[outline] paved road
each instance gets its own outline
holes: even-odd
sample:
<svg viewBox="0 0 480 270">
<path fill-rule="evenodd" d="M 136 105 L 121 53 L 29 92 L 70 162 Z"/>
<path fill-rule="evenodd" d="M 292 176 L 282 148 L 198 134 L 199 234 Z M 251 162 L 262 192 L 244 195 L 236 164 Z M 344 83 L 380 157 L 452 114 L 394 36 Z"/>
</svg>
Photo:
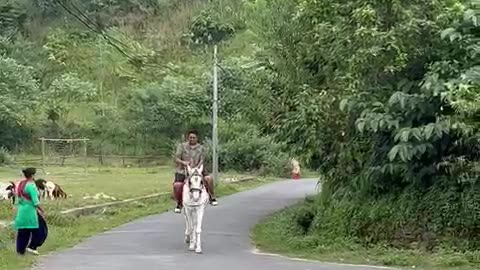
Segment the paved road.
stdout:
<svg viewBox="0 0 480 270">
<path fill-rule="evenodd" d="M 253 254 L 249 234 L 251 227 L 266 215 L 302 199 L 306 194 L 314 192 L 315 180 L 302 180 L 300 181 L 282 181 L 271 184 L 249 191 L 222 198 L 218 207 L 207 207 L 204 221 L 203 244 L 203 254 L 199 255 L 188 251 L 186 246 L 183 242 L 184 232 L 184 221 L 183 216 L 170 212 L 147 217 L 121 226 L 88 239 L 71 249 L 64 252 L 42 257 L 39 264 L 36 268 L 40 270 L 110 270 L 150 270 L 243 270 L 247 269 L 276 270 L 361 270 L 379 269 L 374 267 L 325 264 L 294 260 L 278 257 Z"/>
</svg>

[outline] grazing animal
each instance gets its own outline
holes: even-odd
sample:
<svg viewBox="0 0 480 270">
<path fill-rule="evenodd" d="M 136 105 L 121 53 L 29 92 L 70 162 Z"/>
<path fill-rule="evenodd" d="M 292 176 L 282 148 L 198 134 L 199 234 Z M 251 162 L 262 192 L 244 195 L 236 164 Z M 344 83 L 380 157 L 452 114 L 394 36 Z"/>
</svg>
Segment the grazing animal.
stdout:
<svg viewBox="0 0 480 270">
<path fill-rule="evenodd" d="M 8 200 L 9 198 L 8 196 L 10 192 L 6 189 L 12 184 L 10 183 L 0 183 L 0 201 L 4 200 Z"/>
<path fill-rule="evenodd" d="M 187 167 L 188 176 L 184 184 L 183 191 L 183 195 L 184 215 L 186 224 L 185 237 L 185 241 L 189 246 L 189 250 L 198 253 L 202 253 L 201 239 L 202 225 L 205 207 L 209 202 L 209 195 L 206 190 L 204 183 L 202 174 L 203 170 L 203 164 L 196 168 Z"/>
<path fill-rule="evenodd" d="M 53 190 L 51 194 L 53 198 L 64 198 L 64 199 L 68 197 L 68 196 L 62 188 L 61 186 L 55 183 L 51 182 L 47 182 L 47 186 L 50 183 L 52 183 L 54 186 Z M 50 184 L 49 189 L 51 186 Z"/>
<path fill-rule="evenodd" d="M 11 181 L 10 180 L 10 184 L 11 185 L 7 186 L 6 190 L 8 191 L 8 197 L 9 201 L 10 199 L 12 200 L 12 204 L 15 204 L 16 198 L 15 196 L 17 184 Z M 40 195 L 39 193 L 39 197 L 40 199 Z M 38 190 L 38 185 L 37 188 Z"/>
<path fill-rule="evenodd" d="M 14 182 L 10 181 L 10 185 L 6 187 L 6 191 L 8 191 L 7 195 L 7 199 L 12 200 L 12 204 L 15 204 L 15 192 L 16 184 Z"/>
<path fill-rule="evenodd" d="M 43 198 L 47 198 L 51 200 L 61 198 L 67 198 L 67 195 L 61 187 L 61 186 L 51 181 L 47 181 L 43 179 L 37 179 L 36 178 L 35 183 L 39 192 Z"/>
<path fill-rule="evenodd" d="M 47 181 L 43 179 L 35 179 L 34 181 L 38 191 L 40 197 L 42 198 L 46 198 L 46 185 Z"/>
</svg>

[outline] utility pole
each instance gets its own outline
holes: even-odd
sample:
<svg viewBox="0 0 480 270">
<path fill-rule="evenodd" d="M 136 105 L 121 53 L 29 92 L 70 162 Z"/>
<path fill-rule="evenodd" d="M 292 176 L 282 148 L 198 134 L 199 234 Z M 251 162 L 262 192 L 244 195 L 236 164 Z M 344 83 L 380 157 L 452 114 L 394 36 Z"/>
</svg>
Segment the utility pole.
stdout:
<svg viewBox="0 0 480 270">
<path fill-rule="evenodd" d="M 103 45 L 99 39 L 97 44 L 99 48 L 100 52 L 100 69 L 101 67 L 100 74 L 100 78 L 99 89 L 101 100 L 101 104 L 102 116 L 105 116 L 104 103 L 103 83 L 104 77 L 104 72 L 103 53 Z"/>
<path fill-rule="evenodd" d="M 218 135 L 217 131 L 218 125 L 218 88 L 217 67 L 218 63 L 217 62 L 217 45 L 214 45 L 214 55 L 213 78 L 213 126 L 212 134 L 213 154 L 213 177 L 216 183 L 219 181 L 218 176 Z"/>
</svg>

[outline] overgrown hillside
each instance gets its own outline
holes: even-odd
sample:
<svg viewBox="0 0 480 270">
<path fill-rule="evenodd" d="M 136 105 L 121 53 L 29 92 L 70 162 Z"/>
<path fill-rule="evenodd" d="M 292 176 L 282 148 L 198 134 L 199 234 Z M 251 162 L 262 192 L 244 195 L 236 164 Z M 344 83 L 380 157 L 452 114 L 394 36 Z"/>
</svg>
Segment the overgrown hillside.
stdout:
<svg viewBox="0 0 480 270">
<path fill-rule="evenodd" d="M 210 112 L 211 105 L 212 44 L 219 44 L 221 62 L 220 73 L 220 102 L 222 154 L 222 169 L 257 170 L 261 173 L 283 174 L 287 156 L 280 150 L 281 146 L 261 130 L 262 116 L 258 114 L 269 97 L 267 92 L 262 92 L 262 81 L 249 81 L 256 74 L 255 67 L 245 69 L 243 65 L 253 63 L 255 33 L 246 31 L 246 11 L 241 3 L 233 1 L 9 1 L 0 1 L 2 19 L 0 50 L 3 87 L 1 91 L 4 101 L 2 105 L 0 139 L 1 145 L 11 153 L 40 153 L 39 137 L 54 138 L 90 138 L 88 153 L 92 155 L 143 155 L 170 156 L 173 146 L 187 129 L 192 127 L 200 129 L 208 145 L 211 127 Z M 83 151 L 65 146 L 52 144 L 50 151 Z"/>
<path fill-rule="evenodd" d="M 479 161 L 480 157 L 479 8 L 475 1 L 359 0 L 344 1 L 284 0 L 250 0 L 246 1 L 118 0 L 56 0 L 14 1 L 0 0 L 0 98 L 0 143 L 11 152 L 38 153 L 37 137 L 92 138 L 89 153 L 168 155 L 186 127 L 196 127 L 204 133 L 207 145 L 210 132 L 212 45 L 219 44 L 221 169 L 258 170 L 263 173 L 283 174 L 288 156 L 298 157 L 303 165 L 322 172 L 323 191 L 318 197 L 287 218 L 294 226 L 284 229 L 306 249 L 318 248 L 323 243 L 346 242 L 365 247 L 384 246 L 435 252 L 444 249 L 463 252 L 477 250 L 480 246 L 480 198 Z M 466 259 L 469 263 L 480 263 L 476 254 Z"/>
</svg>

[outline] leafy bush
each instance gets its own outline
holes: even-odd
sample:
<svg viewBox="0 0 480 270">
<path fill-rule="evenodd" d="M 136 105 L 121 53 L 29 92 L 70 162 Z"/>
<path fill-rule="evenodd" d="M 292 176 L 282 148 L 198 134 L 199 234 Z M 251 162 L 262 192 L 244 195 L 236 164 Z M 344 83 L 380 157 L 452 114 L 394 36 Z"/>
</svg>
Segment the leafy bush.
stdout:
<svg viewBox="0 0 480 270">
<path fill-rule="evenodd" d="M 224 128 L 224 136 L 228 138 L 222 146 L 220 151 L 223 156 L 222 161 L 226 168 L 242 171 L 257 171 L 261 174 L 271 174 L 284 176 L 288 161 L 288 156 L 283 153 L 283 145 L 275 142 L 273 138 L 261 135 L 257 127 L 246 124 L 232 124 Z"/>
<path fill-rule="evenodd" d="M 345 197 L 342 199 L 326 196 L 316 204 L 315 216 L 310 233 L 320 239 L 335 238 L 345 238 L 356 239 L 357 243 L 367 246 L 386 244 L 396 248 L 416 248 L 431 251 L 441 246 L 454 246 L 459 250 L 475 250 L 479 248 L 480 240 L 477 229 L 480 225 L 478 214 L 480 210 L 480 188 L 472 186 L 461 193 L 452 188 L 439 184 L 425 194 L 413 188 L 399 196 L 394 195 L 384 196 L 382 198 L 365 200 L 358 196 Z"/>
<path fill-rule="evenodd" d="M 35 112 L 39 104 L 39 94 L 40 94 L 38 82 L 35 78 L 35 73 L 32 67 L 19 64 L 15 59 L 0 56 L 0 120 L 5 121 L 9 121 L 19 123 L 25 123 L 29 118 L 30 114 Z"/>
<path fill-rule="evenodd" d="M 189 43 L 204 45 L 207 44 L 209 45 L 219 43 L 226 40 L 230 38 L 234 35 L 236 30 L 233 24 L 227 21 L 221 20 L 223 19 L 219 17 L 218 13 L 213 10 L 208 9 L 203 11 L 193 19 L 188 32 L 184 34 L 184 39 L 187 39 Z"/>
<path fill-rule="evenodd" d="M 234 1 L 212 0 L 214 1 L 209 1 L 205 8 L 196 16 L 191 20 L 189 28 L 183 35 L 183 42 L 196 46 L 211 45 L 221 43 L 233 38 L 236 33 L 246 28 L 244 11 L 243 7 L 243 1 Z"/>
<path fill-rule="evenodd" d="M 262 136 L 255 125 L 240 122 L 229 124 L 222 122 L 219 127 L 219 164 L 220 170 L 225 171 L 231 170 L 238 171 L 248 171 L 255 172 L 261 175 L 269 175 L 286 176 L 286 170 L 288 163 L 288 155 L 283 152 L 283 146 L 275 142 L 270 136 Z M 211 141 L 207 140 L 205 143 L 208 149 L 207 160 L 211 162 Z M 211 163 L 206 165 L 211 167 Z"/>
<path fill-rule="evenodd" d="M 151 83 L 135 90 L 122 100 L 122 104 L 127 109 L 123 116 L 126 122 L 132 123 L 128 128 L 130 135 L 142 139 L 145 149 L 156 152 L 160 149 L 165 149 L 165 146 L 172 144 L 167 140 L 177 140 L 189 128 L 193 125 L 201 125 L 206 116 L 208 101 L 201 87 L 189 78 L 179 75 L 167 75 L 161 83 Z"/>
<path fill-rule="evenodd" d="M 13 159 L 9 152 L 5 147 L 1 146 L 0 147 L 0 165 L 6 164 L 10 164 L 13 160 Z"/>
</svg>

